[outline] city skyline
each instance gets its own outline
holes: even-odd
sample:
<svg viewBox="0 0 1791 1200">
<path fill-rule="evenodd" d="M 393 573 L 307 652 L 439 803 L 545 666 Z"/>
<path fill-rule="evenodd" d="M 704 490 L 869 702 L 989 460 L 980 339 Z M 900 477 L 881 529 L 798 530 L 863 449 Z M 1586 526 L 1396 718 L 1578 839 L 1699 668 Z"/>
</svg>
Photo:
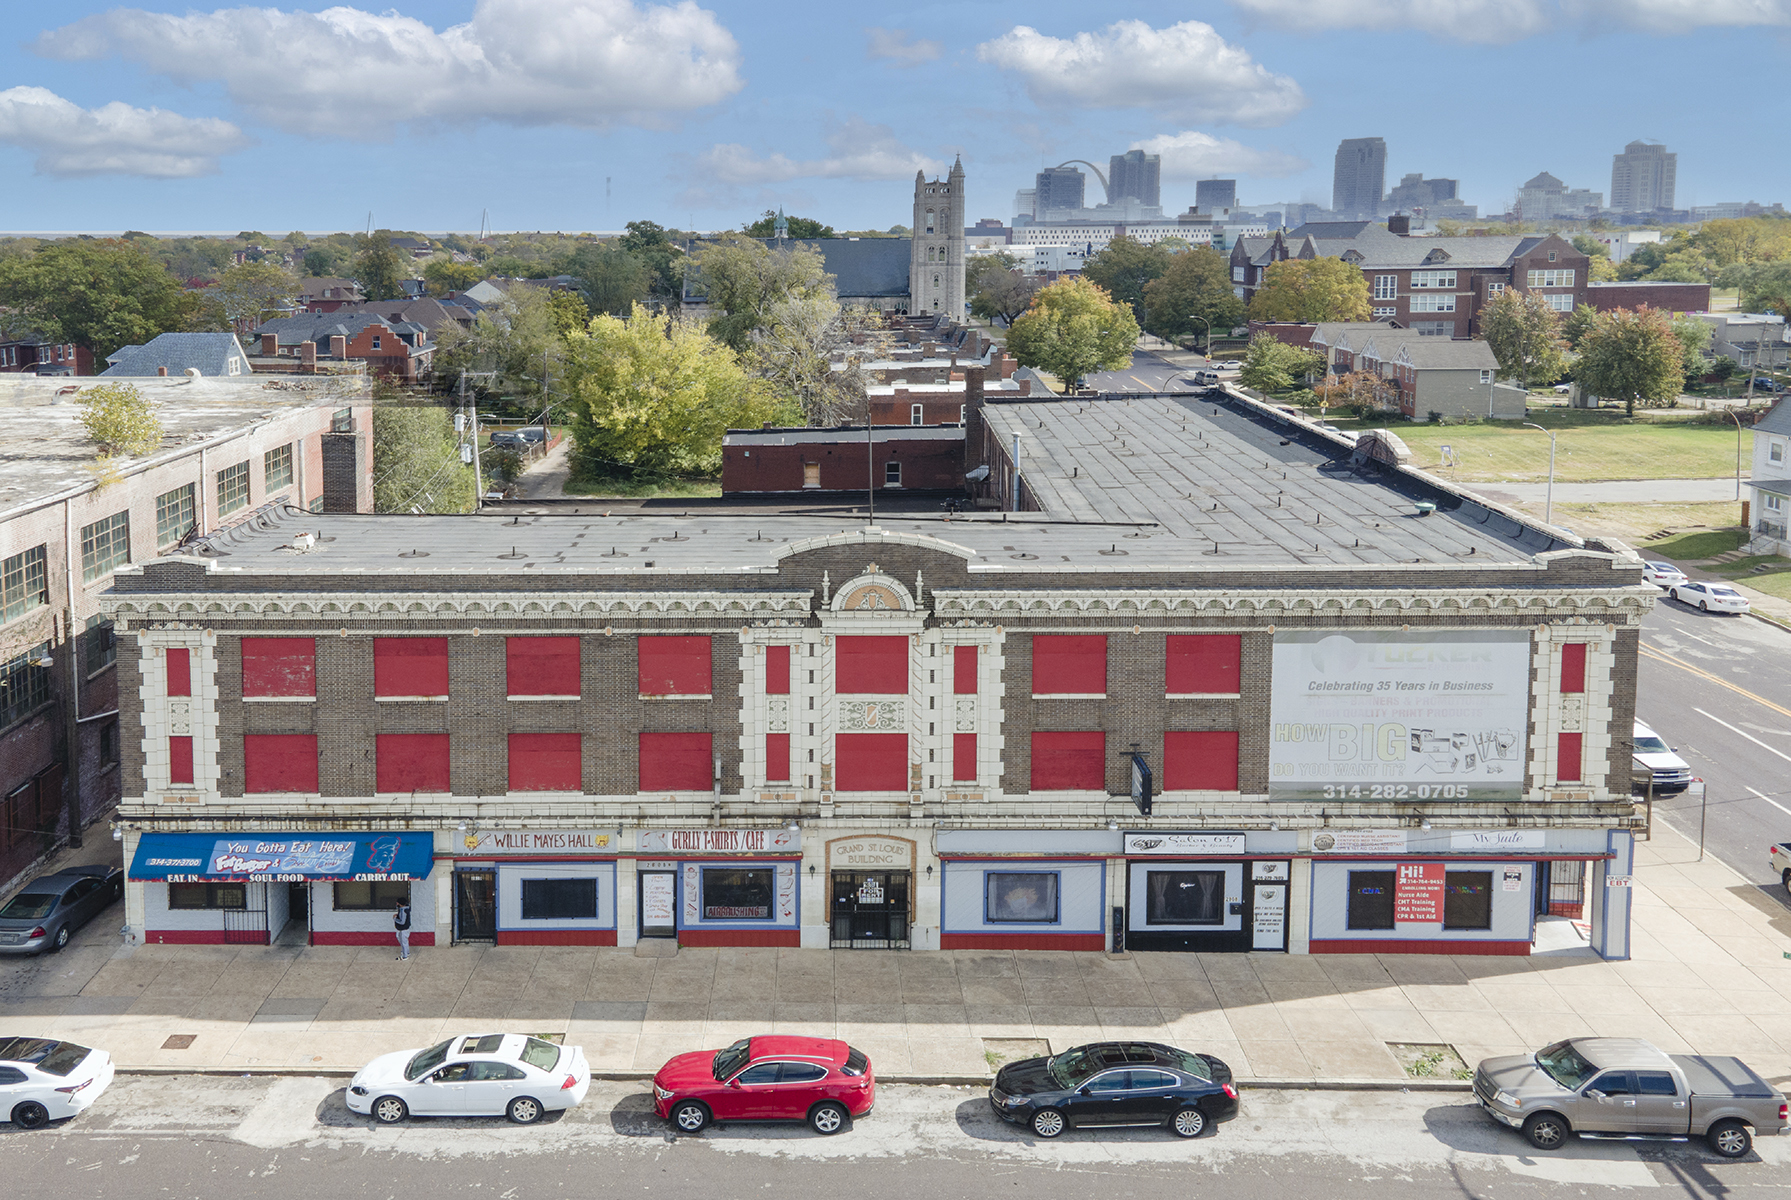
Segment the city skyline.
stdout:
<svg viewBox="0 0 1791 1200">
<path fill-rule="evenodd" d="M 71 0 L 18 30 L 0 54 L 0 153 L 16 180 L 0 224 L 11 230 L 356 229 L 372 224 L 429 230 L 516 229 L 616 229 L 632 218 L 721 229 L 778 206 L 852 229 L 905 223 L 904 178 L 943 172 L 960 153 L 973 174 L 968 216 L 997 217 L 1042 168 L 1077 157 L 1100 163 L 1133 150 L 1161 157 L 1161 207 L 1171 213 L 1191 207 L 1199 178 L 1237 178 L 1240 204 L 1331 203 L 1332 154 L 1345 137 L 1387 136 L 1386 182 L 1411 174 L 1459 180 L 1458 198 L 1488 213 L 1504 211 L 1524 181 L 1545 170 L 1574 188 L 1608 191 L 1612 157 L 1633 141 L 1661 141 L 1678 154 L 1677 207 L 1755 200 L 1767 205 L 1791 192 L 1791 167 L 1753 152 L 1742 131 L 1663 102 L 1640 66 L 1673 53 L 1677 73 L 1771 74 L 1784 51 L 1759 33 L 1779 16 L 1693 15 L 1669 29 L 1648 25 L 1649 6 L 1578 17 L 1545 0 L 1523 7 L 1525 19 L 1471 5 L 1376 8 L 1341 2 L 1304 8 L 1270 0 L 1179 6 L 1144 1 L 1096 18 L 1080 7 L 1042 0 L 1019 19 L 995 7 L 886 6 L 871 27 L 810 21 L 834 10 L 796 5 L 777 23 L 737 0 L 678 7 L 610 0 L 403 0 L 396 8 L 112 10 L 98 0 Z M 1459 113 L 1420 105 L 1389 129 L 1361 119 L 1346 58 L 1406 54 L 1453 78 L 1524 65 L 1557 81 L 1546 94 L 1506 96 L 1507 116 L 1462 139 Z"/>
</svg>

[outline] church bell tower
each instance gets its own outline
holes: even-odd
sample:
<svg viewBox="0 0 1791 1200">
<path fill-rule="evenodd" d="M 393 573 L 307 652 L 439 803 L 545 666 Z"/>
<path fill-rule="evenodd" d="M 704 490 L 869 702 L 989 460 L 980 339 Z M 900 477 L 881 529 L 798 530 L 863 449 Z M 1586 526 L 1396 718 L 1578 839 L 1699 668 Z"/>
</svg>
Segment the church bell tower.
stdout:
<svg viewBox="0 0 1791 1200">
<path fill-rule="evenodd" d="M 958 322 L 965 318 L 965 227 L 964 172 L 960 156 L 945 179 L 928 181 L 923 172 L 917 172 L 915 183 L 910 281 L 910 314 L 941 313 Z"/>
</svg>

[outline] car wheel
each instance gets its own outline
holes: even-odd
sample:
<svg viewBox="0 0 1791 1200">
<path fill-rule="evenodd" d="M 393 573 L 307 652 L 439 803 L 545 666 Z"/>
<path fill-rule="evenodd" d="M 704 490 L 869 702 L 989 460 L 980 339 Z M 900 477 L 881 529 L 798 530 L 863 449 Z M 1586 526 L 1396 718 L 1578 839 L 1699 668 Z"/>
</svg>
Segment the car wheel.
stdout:
<svg viewBox="0 0 1791 1200">
<path fill-rule="evenodd" d="M 1561 1148 L 1570 1132 L 1564 1118 L 1552 1113 L 1539 1113 L 1530 1117 L 1523 1125 L 1523 1133 L 1532 1146 L 1541 1150 L 1550 1151 Z"/>
<path fill-rule="evenodd" d="M 1742 1122 L 1733 1120 L 1720 1121 L 1707 1132 L 1707 1142 L 1717 1155 L 1731 1159 L 1744 1157 L 1752 1148 L 1752 1135 Z"/>
<path fill-rule="evenodd" d="M 540 1102 L 533 1097 L 521 1096 L 511 1100 L 505 1110 L 506 1117 L 513 1123 L 526 1125 L 533 1123 L 540 1119 L 544 1111 Z"/>
<path fill-rule="evenodd" d="M 1189 1106 L 1176 1112 L 1170 1120 L 1169 1127 L 1178 1136 L 1184 1138 L 1196 1138 L 1204 1131 L 1206 1120 L 1204 1113 L 1196 1107 Z"/>
<path fill-rule="evenodd" d="M 121 899 L 124 894 L 124 881 L 121 878 L 112 885 L 111 891 L 113 900 Z"/>
<path fill-rule="evenodd" d="M 59 951 L 67 946 L 71 935 L 69 927 L 65 924 L 58 929 L 53 939 L 53 949 Z"/>
<path fill-rule="evenodd" d="M 1677 588 L 1670 588 L 1668 591 L 1668 598 L 1676 602 L 1680 602 L 1680 597 Z"/>
<path fill-rule="evenodd" d="M 1791 868 L 1788 868 L 1782 872 L 1781 881 L 1788 894 L 1791 894 Z"/>
<path fill-rule="evenodd" d="M 377 1122 L 384 1124 L 393 1124 L 404 1120 L 408 1115 L 408 1108 L 404 1101 L 397 1097 L 388 1095 L 377 1098 L 369 1108 Z"/>
<path fill-rule="evenodd" d="M 34 1101 L 26 1101 L 15 1106 L 11 1114 L 11 1121 L 17 1127 L 23 1129 L 37 1129 L 48 1123 L 49 1115 L 46 1107 L 41 1103 Z"/>
<path fill-rule="evenodd" d="M 1710 612 L 1709 611 L 1708 601 L 1700 601 L 1699 606 L 1700 610 L 1706 613 Z"/>
<path fill-rule="evenodd" d="M 849 1120 L 849 1114 L 843 1106 L 834 1102 L 823 1102 L 815 1106 L 808 1115 L 808 1123 L 817 1134 L 830 1135 L 844 1129 Z"/>
<path fill-rule="evenodd" d="M 709 1124 L 712 1116 L 706 1106 L 696 1101 L 685 1101 L 675 1105 L 671 1112 L 671 1120 L 680 1132 L 692 1134 L 699 1132 Z"/>
<path fill-rule="evenodd" d="M 1046 1108 L 1035 1112 L 1030 1123 L 1033 1131 L 1039 1138 L 1052 1139 L 1061 1135 L 1068 1126 L 1062 1111 Z"/>
</svg>

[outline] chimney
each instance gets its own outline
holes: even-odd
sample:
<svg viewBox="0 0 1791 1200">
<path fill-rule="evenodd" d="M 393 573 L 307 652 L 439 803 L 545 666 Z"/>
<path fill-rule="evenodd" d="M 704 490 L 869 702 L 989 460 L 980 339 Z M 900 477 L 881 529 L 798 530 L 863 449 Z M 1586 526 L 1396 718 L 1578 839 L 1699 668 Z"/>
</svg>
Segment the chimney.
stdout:
<svg viewBox="0 0 1791 1200">
<path fill-rule="evenodd" d="M 347 358 L 347 337 L 340 335 L 332 335 L 329 340 L 329 351 L 330 357 L 341 360 Z"/>
<path fill-rule="evenodd" d="M 1397 214 L 1388 217 L 1387 228 L 1389 233 L 1401 236 L 1410 236 L 1410 217 L 1403 214 Z"/>
<path fill-rule="evenodd" d="M 300 370 L 309 373 L 314 373 L 316 369 L 317 357 L 317 347 L 314 340 L 305 340 L 299 345 Z"/>
<path fill-rule="evenodd" d="M 278 354 L 277 340 L 277 333 L 263 333 L 261 337 L 261 355 L 271 357 Z"/>
<path fill-rule="evenodd" d="M 984 425 L 983 414 L 985 369 L 979 366 L 970 366 L 965 369 L 964 416 L 964 469 L 967 473 L 984 464 Z"/>
<path fill-rule="evenodd" d="M 1017 360 L 1003 350 L 1000 354 L 998 364 L 999 378 L 1005 382 L 1012 377 L 1018 365 Z"/>
<path fill-rule="evenodd" d="M 158 377 L 167 377 L 169 373 L 168 368 L 165 366 L 158 366 L 157 371 Z"/>
</svg>

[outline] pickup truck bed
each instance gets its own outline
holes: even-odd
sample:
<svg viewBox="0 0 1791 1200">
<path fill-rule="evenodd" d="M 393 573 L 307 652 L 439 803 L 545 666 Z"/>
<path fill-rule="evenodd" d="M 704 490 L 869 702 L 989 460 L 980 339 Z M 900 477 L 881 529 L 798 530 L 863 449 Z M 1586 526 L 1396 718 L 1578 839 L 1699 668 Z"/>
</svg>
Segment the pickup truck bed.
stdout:
<svg viewBox="0 0 1791 1200">
<path fill-rule="evenodd" d="M 1768 1099 L 1776 1095 L 1775 1089 L 1737 1057 L 1684 1055 L 1669 1055 L 1670 1060 L 1684 1073 L 1694 1099 L 1717 1096 L 1723 1097 Z"/>
</svg>

